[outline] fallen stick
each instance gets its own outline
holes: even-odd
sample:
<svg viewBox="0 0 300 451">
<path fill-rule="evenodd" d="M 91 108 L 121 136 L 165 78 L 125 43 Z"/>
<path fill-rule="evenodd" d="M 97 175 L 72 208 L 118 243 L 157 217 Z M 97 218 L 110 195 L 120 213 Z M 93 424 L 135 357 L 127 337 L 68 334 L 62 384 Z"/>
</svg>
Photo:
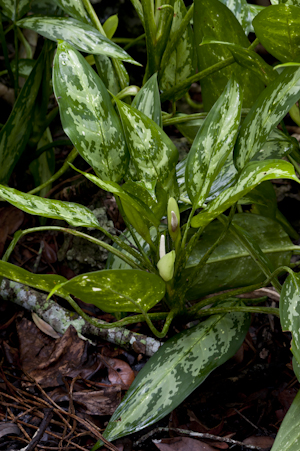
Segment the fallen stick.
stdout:
<svg viewBox="0 0 300 451">
<path fill-rule="evenodd" d="M 140 353 L 151 356 L 158 350 L 162 343 L 153 338 L 133 332 L 124 328 L 100 329 L 90 324 L 77 314 L 62 307 L 51 299 L 47 300 L 47 295 L 19 283 L 3 278 L 0 287 L 0 297 L 5 300 L 11 301 L 28 310 L 34 312 L 55 329 L 59 333 L 64 334 L 68 327 L 72 324 L 76 331 L 84 337 L 91 335 L 99 337 L 109 342 L 117 345 L 129 350 L 133 349 L 136 353 Z M 107 324 L 107 323 L 98 319 L 99 323 Z"/>
</svg>

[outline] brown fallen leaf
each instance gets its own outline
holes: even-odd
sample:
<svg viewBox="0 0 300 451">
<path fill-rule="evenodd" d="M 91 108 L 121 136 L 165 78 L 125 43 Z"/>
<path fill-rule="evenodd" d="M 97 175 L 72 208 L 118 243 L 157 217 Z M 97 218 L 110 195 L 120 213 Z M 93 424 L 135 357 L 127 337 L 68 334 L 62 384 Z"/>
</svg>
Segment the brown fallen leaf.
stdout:
<svg viewBox="0 0 300 451">
<path fill-rule="evenodd" d="M 186 450 L 193 451 L 216 451 L 216 449 L 205 443 L 188 437 L 177 437 L 169 439 L 153 440 L 153 442 L 158 449 L 162 451 L 188 451 Z"/>
<path fill-rule="evenodd" d="M 135 376 L 133 371 L 129 365 L 122 360 L 102 357 L 107 365 L 108 369 L 108 378 L 112 385 L 118 384 L 122 386 L 122 388 L 127 390 L 130 386 L 134 380 Z"/>
<path fill-rule="evenodd" d="M 266 436 L 253 436 L 246 438 L 243 442 L 243 444 L 247 445 L 251 445 L 259 447 L 263 449 L 267 449 L 271 448 L 274 442 L 274 438 Z"/>
<path fill-rule="evenodd" d="M 8 435 L 20 435 L 21 432 L 19 428 L 16 424 L 12 423 L 2 422 L 0 424 L 0 438 L 5 436 Z"/>
<path fill-rule="evenodd" d="M 105 368 L 101 356 L 96 354 L 88 355 L 88 343 L 78 337 L 77 333 L 73 326 L 70 326 L 62 337 L 55 340 L 47 336 L 38 329 L 33 322 L 23 318 L 21 322 L 17 324 L 17 329 L 20 345 L 20 360 L 22 369 L 44 387 L 53 387 L 65 384 L 61 377 L 68 376 L 73 378 L 79 375 L 84 379 L 88 379 L 101 368 Z"/>
<path fill-rule="evenodd" d="M 57 333 L 52 327 L 52 326 L 47 323 L 34 312 L 32 312 L 32 318 L 36 326 L 43 332 L 47 335 L 55 339 L 60 338 L 60 334 Z"/>
<path fill-rule="evenodd" d="M 0 257 L 2 256 L 7 237 L 9 235 L 14 233 L 19 228 L 22 223 L 24 219 L 24 213 L 20 210 L 13 206 L 4 207 L 0 208 Z"/>
</svg>

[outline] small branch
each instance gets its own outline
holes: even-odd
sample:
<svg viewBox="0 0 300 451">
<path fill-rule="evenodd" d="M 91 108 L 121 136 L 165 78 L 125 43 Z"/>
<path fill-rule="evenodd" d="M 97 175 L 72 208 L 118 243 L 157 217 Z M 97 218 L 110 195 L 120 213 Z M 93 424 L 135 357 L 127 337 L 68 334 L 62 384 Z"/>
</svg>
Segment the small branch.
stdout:
<svg viewBox="0 0 300 451">
<path fill-rule="evenodd" d="M 47 301 L 47 294 L 42 293 L 23 285 L 4 278 L 0 287 L 0 298 L 13 302 L 28 310 L 33 311 L 45 321 L 53 327 L 59 333 L 64 334 L 71 323 L 78 333 L 84 336 L 89 335 L 93 335 L 129 350 L 133 349 L 136 353 L 142 353 L 148 356 L 152 356 L 159 348 L 162 343 L 150 337 L 132 332 L 124 328 L 99 329 L 87 322 L 76 313 L 69 311 L 58 304 L 51 299 Z M 104 325 L 108 323 L 103 321 Z"/>
</svg>

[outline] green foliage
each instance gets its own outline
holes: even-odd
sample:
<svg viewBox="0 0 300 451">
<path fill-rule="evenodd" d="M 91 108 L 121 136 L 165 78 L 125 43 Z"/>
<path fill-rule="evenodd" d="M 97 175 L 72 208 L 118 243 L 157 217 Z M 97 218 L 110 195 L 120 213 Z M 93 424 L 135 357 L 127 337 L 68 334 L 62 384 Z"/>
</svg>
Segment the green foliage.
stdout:
<svg viewBox="0 0 300 451">
<path fill-rule="evenodd" d="M 272 284 L 281 294 L 279 310 L 256 306 L 257 311 L 279 315 L 283 329 L 291 331 L 295 372 L 299 378 L 300 358 L 299 315 L 300 279 L 290 268 L 292 253 L 299 253 L 299 246 L 293 245 L 289 237 L 298 238 L 298 234 L 279 211 L 270 179 L 289 179 L 299 184 L 300 160 L 298 142 L 289 136 L 283 122 L 288 112 L 299 126 L 300 73 L 298 52 L 300 4 L 295 0 L 285 2 L 273 1 L 270 7 L 260 8 L 241 0 L 197 0 L 188 10 L 182 0 L 161 0 L 156 11 L 152 0 L 132 1 L 145 32 L 143 36 L 113 39 L 121 17 L 111 16 L 102 25 L 89 0 L 52 0 L 43 6 L 27 1 L 0 0 L 1 16 L 0 37 L 5 67 L 1 74 L 16 96 L 13 110 L 0 131 L 1 199 L 28 213 L 47 219 L 63 220 L 73 228 L 44 226 L 17 232 L 0 265 L 0 275 L 64 298 L 86 318 L 71 296 L 123 317 L 122 326 L 145 320 L 153 334 L 160 338 L 165 337 L 173 321 L 200 321 L 197 325 L 170 338 L 143 368 L 108 424 L 104 437 L 113 440 L 152 424 L 170 412 L 206 378 L 212 370 L 228 360 L 240 346 L 248 330 L 250 306 L 244 304 L 234 295 Z M 16 242 L 25 234 L 51 228 L 87 239 L 109 251 L 107 269 L 80 275 L 68 281 L 63 276 L 34 274 L 7 262 Z M 70 166 L 99 188 L 114 195 L 127 227 L 120 238 L 101 227 L 96 217 L 86 206 L 44 197 L 50 185 Z M 298 394 L 277 437 L 273 450 L 297 450 L 299 398 Z M 62 128 L 75 147 L 61 169 L 53 176 L 54 160 L 52 122 L 58 110 Z M 185 115 L 177 110 L 176 100 L 185 95 L 192 83 L 200 81 L 204 112 Z M 39 196 L 23 192 L 9 186 L 12 173 L 29 165 Z M 146 44 L 147 61 L 143 73 L 130 85 L 134 65 L 141 66 L 122 46 L 125 41 L 127 51 L 134 45 Z M 167 125 L 174 125 L 192 143 L 188 155 L 179 163 L 179 153 L 168 133 Z M 254 51 L 259 40 L 273 57 L 289 66 L 275 70 Z M 39 46 L 35 57 L 22 31 L 24 27 L 43 36 L 45 46 Z M 71 164 L 78 154 L 90 165 L 95 174 L 84 172 Z M 89 235 L 89 227 L 101 230 L 114 244 L 108 244 Z M 155 329 L 153 306 L 165 321 L 161 330 Z M 11 61 L 8 47 L 11 29 L 16 57 Z M 208 294 L 214 294 L 212 308 L 203 309 L 210 301 L 198 299 Z M 19 40 L 27 50 L 27 58 L 19 58 Z M 282 288 L 277 276 L 288 271 L 289 275 Z M 258 39 L 251 45 L 246 35 L 254 30 Z M 118 323 L 97 325 L 106 328 L 118 327 Z M 19 86 L 19 76 L 27 78 L 23 88 Z M 53 91 L 58 107 L 50 103 Z M 86 227 L 86 234 L 73 227 Z M 37 10 L 44 16 L 34 15 Z M 228 289 L 229 293 L 217 294 Z"/>
</svg>

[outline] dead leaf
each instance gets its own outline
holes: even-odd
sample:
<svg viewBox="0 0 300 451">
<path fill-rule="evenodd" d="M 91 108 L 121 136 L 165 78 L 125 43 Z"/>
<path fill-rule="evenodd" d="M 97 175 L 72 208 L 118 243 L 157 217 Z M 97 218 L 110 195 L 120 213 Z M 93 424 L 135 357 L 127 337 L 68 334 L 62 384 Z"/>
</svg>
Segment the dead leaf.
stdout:
<svg viewBox="0 0 300 451">
<path fill-rule="evenodd" d="M 36 380 L 40 384 L 44 387 L 53 387 L 63 385 L 62 376 L 68 376 L 73 378 L 79 375 L 85 379 L 89 378 L 100 369 L 104 367 L 101 356 L 96 354 L 88 355 L 88 343 L 78 337 L 77 333 L 74 327 L 70 326 L 62 337 L 56 340 L 49 337 L 44 334 L 36 327 L 34 323 L 23 318 L 21 322 L 17 324 L 17 329 L 20 345 L 20 359 L 23 370 Z"/>
<path fill-rule="evenodd" d="M 116 385 L 114 384 L 122 385 L 122 388 L 127 390 L 130 386 L 134 380 L 135 376 L 133 371 L 129 365 L 124 361 L 119 359 L 105 358 L 103 357 L 108 367 L 108 377 L 111 384 Z"/>
<path fill-rule="evenodd" d="M 216 451 L 216 449 L 205 443 L 188 437 L 176 437 L 169 439 L 153 440 L 153 442 L 158 449 L 162 451 Z"/>
<path fill-rule="evenodd" d="M 6 435 L 12 435 L 10 434 L 16 435 L 20 435 L 20 431 L 21 432 L 19 428 L 16 424 L 12 423 L 8 423 L 2 422 L 0 425 L 0 438 Z"/>
<path fill-rule="evenodd" d="M 13 234 L 17 230 L 18 230 L 24 219 L 24 213 L 20 210 L 12 206 L 2 207 L 0 210 L 0 257 L 2 256 L 7 237 L 9 235 Z"/>
<path fill-rule="evenodd" d="M 246 445 L 251 445 L 259 447 L 263 449 L 267 449 L 271 448 L 274 442 L 274 438 L 266 436 L 253 436 L 246 438 L 242 443 Z"/>
<path fill-rule="evenodd" d="M 52 326 L 47 323 L 35 313 L 33 311 L 32 313 L 32 318 L 36 326 L 43 332 L 47 335 L 55 339 L 60 338 L 60 334 L 57 333 L 52 327 Z"/>
</svg>

